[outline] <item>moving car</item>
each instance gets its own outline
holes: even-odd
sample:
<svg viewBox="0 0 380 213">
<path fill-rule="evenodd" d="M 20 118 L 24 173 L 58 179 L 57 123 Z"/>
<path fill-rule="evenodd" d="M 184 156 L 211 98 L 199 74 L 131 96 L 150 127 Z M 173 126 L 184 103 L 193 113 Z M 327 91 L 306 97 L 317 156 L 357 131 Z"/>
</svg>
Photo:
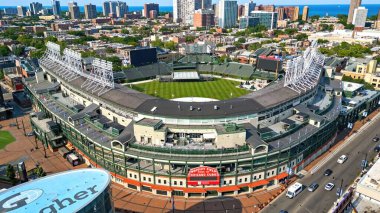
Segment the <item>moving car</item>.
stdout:
<svg viewBox="0 0 380 213">
<path fill-rule="evenodd" d="M 297 182 L 295 183 L 289 187 L 287 193 L 286 192 L 286 197 L 290 198 L 291 199 L 293 198 L 301 192 L 302 192 L 303 189 L 303 185 L 301 183 Z"/>
<path fill-rule="evenodd" d="M 33 136 L 34 136 L 34 132 L 32 131 L 27 133 L 26 132 L 26 136 L 30 136 L 28 137 Z"/>
<path fill-rule="evenodd" d="M 378 142 L 380 139 L 380 138 L 376 136 L 377 137 L 375 137 L 371 140 L 374 142 Z"/>
<path fill-rule="evenodd" d="M 325 190 L 330 191 L 334 188 L 335 185 L 332 183 L 327 183 L 325 186 Z"/>
<path fill-rule="evenodd" d="M 327 169 L 326 171 L 325 169 L 324 175 L 326 176 L 330 176 L 331 175 L 333 171 L 331 169 Z"/>
<path fill-rule="evenodd" d="M 343 155 L 340 157 L 339 158 L 337 161 L 337 163 L 342 164 L 346 161 L 348 157 L 345 155 Z"/>
<path fill-rule="evenodd" d="M 318 184 L 314 182 L 314 184 L 313 182 L 310 186 L 309 184 L 308 191 L 313 192 L 320 186 Z"/>
</svg>

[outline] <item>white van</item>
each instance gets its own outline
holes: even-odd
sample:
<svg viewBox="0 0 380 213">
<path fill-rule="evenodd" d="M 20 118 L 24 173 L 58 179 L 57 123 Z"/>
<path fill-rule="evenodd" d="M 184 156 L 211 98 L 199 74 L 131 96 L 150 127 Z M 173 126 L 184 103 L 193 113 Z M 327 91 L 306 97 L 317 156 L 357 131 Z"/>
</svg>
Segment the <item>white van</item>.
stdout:
<svg viewBox="0 0 380 213">
<path fill-rule="evenodd" d="M 298 195 L 303 189 L 303 185 L 301 183 L 297 182 L 295 183 L 289 187 L 287 193 L 286 192 L 286 197 L 290 198 L 291 199 Z"/>
</svg>

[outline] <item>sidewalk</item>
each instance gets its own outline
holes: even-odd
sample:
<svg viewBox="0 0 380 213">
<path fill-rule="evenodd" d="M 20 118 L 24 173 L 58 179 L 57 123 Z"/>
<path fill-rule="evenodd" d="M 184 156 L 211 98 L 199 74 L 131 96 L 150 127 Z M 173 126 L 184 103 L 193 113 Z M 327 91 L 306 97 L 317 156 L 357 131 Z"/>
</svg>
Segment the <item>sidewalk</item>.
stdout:
<svg viewBox="0 0 380 213">
<path fill-rule="evenodd" d="M 194 198 L 188 199 L 181 197 L 174 196 L 174 211 L 177 212 L 240 212 L 248 213 L 259 212 L 263 207 L 269 203 L 283 191 L 286 187 L 278 187 L 271 190 L 264 190 L 248 194 L 231 197 L 225 197 L 221 198 L 215 197 L 202 199 Z M 170 198 L 165 196 L 155 195 L 150 193 L 133 191 L 113 182 L 112 189 L 112 195 L 116 212 L 166 212 L 173 211 L 173 204 Z"/>
</svg>

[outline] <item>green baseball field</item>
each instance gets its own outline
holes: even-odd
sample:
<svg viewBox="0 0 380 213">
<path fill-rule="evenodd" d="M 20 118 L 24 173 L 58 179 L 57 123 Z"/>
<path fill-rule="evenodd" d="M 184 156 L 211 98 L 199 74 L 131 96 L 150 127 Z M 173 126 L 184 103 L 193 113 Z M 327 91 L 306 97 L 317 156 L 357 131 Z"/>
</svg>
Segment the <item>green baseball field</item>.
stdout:
<svg viewBox="0 0 380 213">
<path fill-rule="evenodd" d="M 136 84 L 132 86 L 132 88 L 139 91 L 150 95 L 159 97 L 165 99 L 170 99 L 188 97 L 200 97 L 216 99 L 220 100 L 224 100 L 241 96 L 249 93 L 249 91 L 245 89 L 238 88 L 239 82 L 223 79 L 215 79 L 212 81 L 190 82 L 163 82 L 155 81 L 146 83 Z"/>
<path fill-rule="evenodd" d="M 4 148 L 6 146 L 14 141 L 15 141 L 15 139 L 10 132 L 6 131 L 1 131 L 0 129 L 0 150 Z"/>
</svg>

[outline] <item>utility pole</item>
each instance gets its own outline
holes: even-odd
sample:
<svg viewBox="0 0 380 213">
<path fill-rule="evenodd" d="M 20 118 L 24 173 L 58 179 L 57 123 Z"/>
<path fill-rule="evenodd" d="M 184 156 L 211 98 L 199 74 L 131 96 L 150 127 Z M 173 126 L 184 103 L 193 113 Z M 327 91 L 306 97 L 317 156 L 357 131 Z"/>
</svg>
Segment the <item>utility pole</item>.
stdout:
<svg viewBox="0 0 380 213">
<path fill-rule="evenodd" d="M 342 189 L 343 185 L 343 178 L 342 178 L 340 187 L 339 196 L 340 197 L 341 197 L 343 192 L 343 187 Z"/>
<path fill-rule="evenodd" d="M 23 131 L 25 136 L 26 136 L 26 133 L 24 124 L 23 120 L 21 120 L 22 124 Z"/>
<path fill-rule="evenodd" d="M 39 149 L 38 146 L 37 140 L 37 136 L 35 135 L 34 134 L 35 144 L 35 149 Z"/>
</svg>

